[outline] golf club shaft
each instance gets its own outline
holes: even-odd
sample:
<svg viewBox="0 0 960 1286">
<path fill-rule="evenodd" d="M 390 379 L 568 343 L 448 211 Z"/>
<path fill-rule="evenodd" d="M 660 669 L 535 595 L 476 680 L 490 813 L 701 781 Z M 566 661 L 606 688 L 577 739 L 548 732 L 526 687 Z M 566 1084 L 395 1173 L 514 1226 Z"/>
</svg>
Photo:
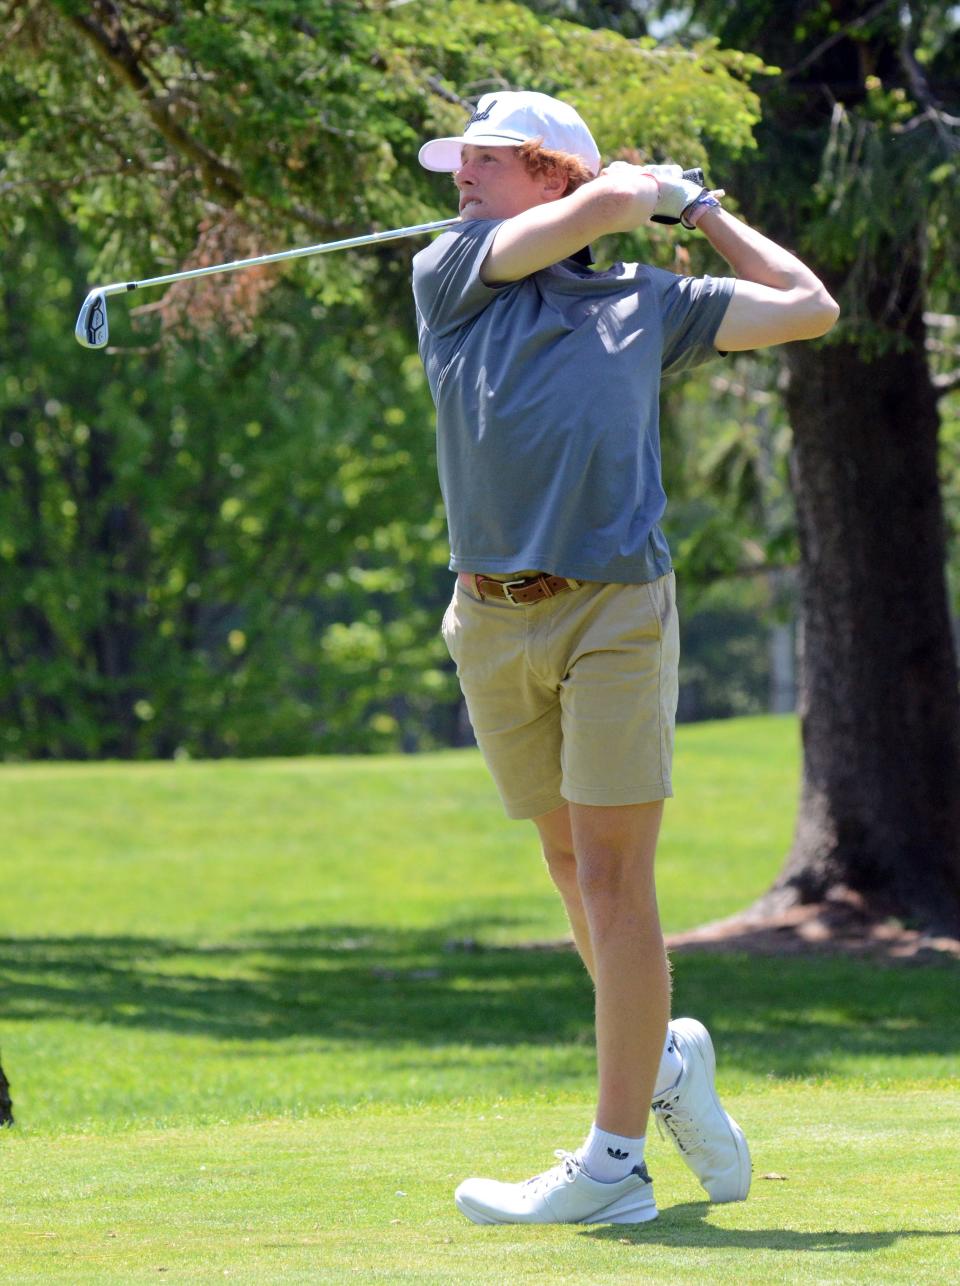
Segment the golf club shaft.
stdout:
<svg viewBox="0 0 960 1286">
<path fill-rule="evenodd" d="M 460 222 L 459 218 L 449 218 L 423 224 L 353 237 L 331 242 L 234 261 L 223 264 L 187 270 L 136 281 L 117 282 L 92 288 L 88 293 L 81 308 L 75 327 L 75 337 L 82 346 L 90 348 L 103 348 L 107 344 L 109 332 L 106 300 L 108 296 L 129 292 L 147 287 L 165 285 L 219 273 L 227 272 L 377 243 L 441 230 Z"/>
<path fill-rule="evenodd" d="M 164 285 L 214 274 L 238 270 L 341 250 L 349 249 L 394 239 L 437 231 L 460 222 L 460 218 L 449 218 L 414 226 L 363 235 L 356 237 L 238 260 L 222 264 L 171 273 L 137 281 L 120 282 L 94 288 L 93 294 L 112 295 L 146 287 Z"/>
</svg>

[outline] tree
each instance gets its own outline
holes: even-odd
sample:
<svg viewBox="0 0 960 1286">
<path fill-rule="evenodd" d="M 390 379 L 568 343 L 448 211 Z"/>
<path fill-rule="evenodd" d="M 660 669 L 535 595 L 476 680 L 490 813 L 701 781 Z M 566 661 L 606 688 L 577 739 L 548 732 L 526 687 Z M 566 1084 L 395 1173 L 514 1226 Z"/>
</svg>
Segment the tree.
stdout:
<svg viewBox="0 0 960 1286">
<path fill-rule="evenodd" d="M 439 602 L 449 590 L 432 457 L 432 413 L 417 359 L 408 284 L 410 245 L 302 261 L 294 270 L 245 272 L 180 287 L 131 311 L 120 298 L 110 310 L 114 352 L 91 354 L 73 344 L 71 321 L 90 281 L 139 277 L 190 262 L 219 262 L 303 242 L 421 221 L 450 212 L 450 180 L 422 172 L 414 161 L 422 137 L 462 129 L 466 103 L 491 85 L 514 84 L 570 95 L 587 112 L 608 155 L 644 133 L 651 148 L 693 164 L 713 145 L 748 147 L 757 104 L 746 78 L 758 61 L 707 43 L 670 50 L 542 17 L 511 3 L 367 0 L 217 0 L 201 5 L 102 0 L 22 0 L 6 8 L 0 51 L 4 311 L 0 319 L 0 574 L 0 753 L 19 756 L 132 756 L 415 747 L 429 740 L 452 676 L 440 666 Z"/>
<path fill-rule="evenodd" d="M 78 238 L 55 213 L 33 213 L 0 253 L 4 305 L 0 315 L 0 756 L 88 758 L 415 748 L 432 744 L 433 708 L 453 698 L 454 685 L 428 604 L 441 574 L 443 521 L 436 498 L 429 393 L 405 335 L 339 305 L 316 317 L 316 304 L 285 282 L 270 293 L 251 336 L 241 341 L 222 324 L 205 336 L 93 355 L 72 342 L 68 320 L 77 286 Z M 119 309 L 116 330 L 129 335 L 131 323 Z"/>
<path fill-rule="evenodd" d="M 763 86 L 764 111 L 756 160 L 728 167 L 730 187 L 751 219 L 776 238 L 799 249 L 842 302 L 842 323 L 825 343 L 786 346 L 787 406 L 793 432 L 792 476 L 801 550 L 803 782 L 795 841 L 777 882 L 746 918 L 748 924 L 813 909 L 829 920 L 841 907 L 870 922 L 892 917 L 930 931 L 960 935 L 960 693 L 944 576 L 945 533 L 938 479 L 938 401 L 958 384 L 957 375 L 932 371 L 925 316 L 958 296 L 956 217 L 960 186 L 957 11 L 939 3 L 798 2 L 788 9 L 766 0 L 733 6 L 702 0 L 692 11 L 724 41 L 753 51 L 783 71 Z"/>
</svg>

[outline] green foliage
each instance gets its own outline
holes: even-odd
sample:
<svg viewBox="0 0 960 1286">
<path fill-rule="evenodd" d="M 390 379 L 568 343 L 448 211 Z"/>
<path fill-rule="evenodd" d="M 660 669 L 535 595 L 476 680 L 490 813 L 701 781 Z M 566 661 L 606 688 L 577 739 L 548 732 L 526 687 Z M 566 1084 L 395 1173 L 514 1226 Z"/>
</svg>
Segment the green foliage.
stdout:
<svg viewBox="0 0 960 1286">
<path fill-rule="evenodd" d="M 764 111 L 756 162 L 730 161 L 731 184 L 749 215 L 767 231 L 801 250 L 826 278 L 841 301 L 841 319 L 829 342 L 857 341 L 867 358 L 885 345 L 902 343 L 903 316 L 889 306 L 892 264 L 910 271 L 914 257 L 921 263 L 924 291 L 956 300 L 960 258 L 956 214 L 960 193 L 960 78 L 957 74 L 960 16 L 955 6 L 917 2 L 901 5 L 865 5 L 853 0 L 827 6 L 813 0 L 786 9 L 772 0 L 757 0 L 733 6 L 714 0 L 694 0 L 688 39 L 702 39 L 706 30 L 725 43 L 752 49 L 782 73 L 760 83 Z"/>
<path fill-rule="evenodd" d="M 771 629 L 795 619 L 796 576 L 799 560 L 788 465 L 793 438 L 779 397 L 777 360 L 767 353 L 744 353 L 710 364 L 679 382 L 666 381 L 662 412 L 662 448 L 665 484 L 669 500 L 664 523 L 677 571 L 682 634 L 679 718 L 684 719 L 720 718 L 766 711 L 776 677 L 772 674 Z"/>
<path fill-rule="evenodd" d="M 449 180 L 422 171 L 414 158 L 423 137 L 462 128 L 468 98 L 507 83 L 569 95 L 588 115 L 608 156 L 639 143 L 652 155 L 701 161 L 715 143 L 733 152 L 749 147 L 758 101 L 747 83 L 758 61 L 705 40 L 695 50 L 660 48 L 500 2 L 345 3 L 223 0 L 196 6 L 33 0 L 16 7 L 0 53 L 0 216 L 6 227 L 0 382 L 0 559 L 5 591 L 1 605 L 0 754 L 14 756 L 225 754 L 429 746 L 452 720 L 452 675 L 436 631 L 449 580 L 433 463 L 432 410 L 414 350 L 407 246 L 305 260 L 287 272 L 259 269 L 176 288 L 132 310 L 122 297 L 110 307 L 114 349 L 93 355 L 74 345 L 70 327 L 87 285 L 247 257 L 299 242 L 418 222 L 451 211 Z"/>
<path fill-rule="evenodd" d="M 455 41 L 450 39 L 448 24 L 437 23 L 434 36 L 422 28 L 409 36 L 417 41 L 418 56 L 433 63 L 459 93 L 476 93 L 502 82 L 569 98 L 589 122 L 602 153 L 609 158 L 626 148 L 642 148 L 649 157 L 683 156 L 688 164 L 700 163 L 713 139 L 736 151 L 753 146 L 751 130 L 757 119 L 757 100 L 747 81 L 763 66 L 756 57 L 721 48 L 715 40 L 700 42 L 692 50 L 658 45 L 652 40 L 628 41 L 609 30 L 590 31 L 559 21 L 541 22 L 518 5 L 464 0 L 457 5 L 458 28 Z M 453 104 L 435 118 L 445 132 L 456 132 L 462 125 L 462 110 Z M 478 65 L 494 56 L 493 39 L 497 40 L 498 77 L 477 82 Z M 431 4 L 409 6 L 419 14 L 430 14 Z M 509 33 L 509 43 L 500 44 L 501 33 Z"/>
<path fill-rule="evenodd" d="M 672 545 L 681 576 L 696 589 L 725 576 L 751 575 L 763 567 L 793 566 L 799 556 L 794 539 L 794 514 L 788 475 L 791 434 L 779 396 L 777 365 L 768 355 L 748 353 L 729 358 L 721 365 L 713 364 L 677 389 L 670 385 L 664 403 L 664 466 L 671 496 L 668 518 Z"/>
<path fill-rule="evenodd" d="M 645 0 L 527 0 L 527 6 L 536 12 L 555 17 L 566 18 L 592 28 L 605 28 L 629 37 L 641 37 L 649 34 L 645 11 L 650 7 Z"/>
<path fill-rule="evenodd" d="M 763 713 L 770 708 L 772 680 L 770 653 L 770 626 L 777 602 L 776 578 L 751 577 L 698 582 L 682 579 L 677 599 L 682 628 L 678 717 L 681 722 L 731 718 Z"/>
<path fill-rule="evenodd" d="M 277 291 L 253 333 L 241 342 L 215 334 L 186 345 L 92 355 L 74 344 L 69 330 L 71 238 L 54 218 L 8 248 L 3 334 L 0 545 L 4 585 L 0 616 L 4 663 L 0 685 L 0 734 L 5 755 L 83 756 L 253 753 L 430 744 L 430 708 L 453 694 L 433 616 L 446 554 L 435 487 L 431 408 L 420 367 L 404 332 L 337 308 L 326 310 L 293 288 Z M 129 336 L 130 323 L 118 309 L 117 331 Z"/>
<path fill-rule="evenodd" d="M 956 619 L 960 621 L 960 393 L 956 393 L 942 401 L 943 417 L 940 437 L 941 455 L 941 484 L 947 527 L 948 546 L 951 552 L 951 557 L 948 567 L 948 583 L 953 613 Z M 958 345 L 954 360 L 960 357 L 960 345 Z"/>
</svg>

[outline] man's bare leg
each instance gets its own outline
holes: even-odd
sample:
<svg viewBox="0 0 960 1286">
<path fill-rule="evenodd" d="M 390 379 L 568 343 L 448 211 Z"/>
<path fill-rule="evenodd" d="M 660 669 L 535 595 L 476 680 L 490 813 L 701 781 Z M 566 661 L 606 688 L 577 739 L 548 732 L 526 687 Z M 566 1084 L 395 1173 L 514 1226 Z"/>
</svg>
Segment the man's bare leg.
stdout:
<svg viewBox="0 0 960 1286">
<path fill-rule="evenodd" d="M 683 1019 L 673 1025 L 687 1056 L 683 1094 L 679 1099 L 676 1092 L 660 1100 L 660 1116 L 668 1135 L 674 1137 L 683 1160 L 693 1171 L 713 1201 L 744 1200 L 750 1188 L 750 1153 L 740 1127 L 723 1109 L 712 1086 L 712 1049 L 708 1031 L 693 1019 Z M 546 863 L 565 903 L 577 946 L 591 977 L 595 979 L 594 949 L 590 937 L 590 929 L 580 890 L 569 807 L 565 806 L 534 819 L 541 837 Z M 684 1064 L 674 1041 L 668 1043 L 661 1056 L 657 1089 L 665 1093 L 676 1084 Z M 683 1123 L 694 1115 L 699 1147 L 691 1150 Z"/>
<path fill-rule="evenodd" d="M 662 811 L 660 803 L 613 808 L 570 805 L 536 819 L 550 871 L 564 899 L 580 952 L 595 981 L 597 1050 L 600 1091 L 595 1124 L 579 1153 L 529 1182 L 511 1183 L 479 1178 L 464 1180 L 455 1195 L 458 1208 L 476 1223 L 556 1222 L 560 1201 L 562 1221 L 640 1223 L 657 1216 L 652 1187 L 646 1167 L 633 1163 L 641 1155 L 669 1014 L 669 975 L 655 896 L 653 864 Z M 682 1074 L 657 1105 L 685 1160 L 713 1201 L 743 1200 L 750 1187 L 750 1156 L 743 1133 L 719 1103 L 713 1085 L 713 1050 L 707 1030 L 690 1018 L 674 1025 L 682 1030 Z M 632 1167 L 626 1175 L 610 1173 L 607 1156 Z"/>
<path fill-rule="evenodd" d="M 579 888 L 569 809 L 569 805 L 565 804 L 556 809 L 533 819 L 539 833 L 544 857 L 549 873 L 563 900 L 573 934 L 576 947 L 591 978 L 595 981 L 594 958 L 588 923 Z"/>
<path fill-rule="evenodd" d="M 644 1137 L 669 1018 L 670 981 L 655 892 L 654 861 L 664 802 L 607 807 L 569 804 L 569 812 L 579 891 L 583 905 L 593 958 L 596 997 L 596 1030 L 599 1090 L 596 1124 L 602 1130 L 633 1138 Z"/>
<path fill-rule="evenodd" d="M 592 980 L 596 981 L 593 944 L 590 939 L 590 929 L 580 890 L 569 805 L 565 804 L 559 808 L 533 819 L 540 836 L 545 862 L 564 903 L 577 949 Z M 679 1072 L 679 1056 L 665 1045 L 661 1047 L 656 1090 L 673 1084 Z"/>
</svg>

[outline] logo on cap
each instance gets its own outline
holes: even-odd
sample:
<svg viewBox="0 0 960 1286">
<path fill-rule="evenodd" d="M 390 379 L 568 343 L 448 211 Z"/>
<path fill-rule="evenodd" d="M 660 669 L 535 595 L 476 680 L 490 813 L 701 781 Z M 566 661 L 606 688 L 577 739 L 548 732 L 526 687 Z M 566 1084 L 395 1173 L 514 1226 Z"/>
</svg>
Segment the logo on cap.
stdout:
<svg viewBox="0 0 960 1286">
<path fill-rule="evenodd" d="M 494 98 L 489 104 L 485 111 L 481 112 L 477 111 L 470 118 L 465 128 L 469 128 L 473 124 L 477 122 L 487 120 L 490 116 L 493 109 L 498 101 Z"/>
</svg>

